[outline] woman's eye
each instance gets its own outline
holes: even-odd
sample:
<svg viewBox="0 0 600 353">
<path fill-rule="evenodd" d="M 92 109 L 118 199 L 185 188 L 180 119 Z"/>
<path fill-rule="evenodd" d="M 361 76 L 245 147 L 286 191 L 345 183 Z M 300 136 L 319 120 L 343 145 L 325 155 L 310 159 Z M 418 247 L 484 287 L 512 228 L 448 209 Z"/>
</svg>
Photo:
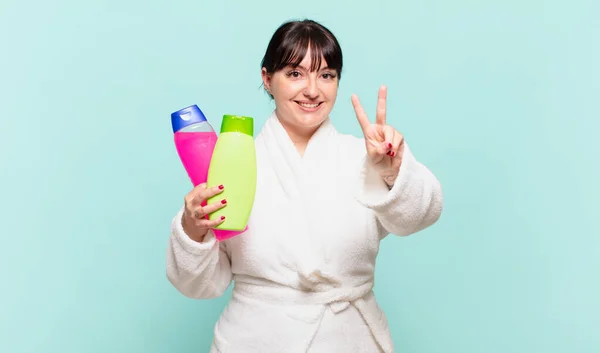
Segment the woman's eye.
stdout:
<svg viewBox="0 0 600 353">
<path fill-rule="evenodd" d="M 296 78 L 300 77 L 300 73 L 297 71 L 293 71 L 289 73 L 288 76 Z"/>
</svg>

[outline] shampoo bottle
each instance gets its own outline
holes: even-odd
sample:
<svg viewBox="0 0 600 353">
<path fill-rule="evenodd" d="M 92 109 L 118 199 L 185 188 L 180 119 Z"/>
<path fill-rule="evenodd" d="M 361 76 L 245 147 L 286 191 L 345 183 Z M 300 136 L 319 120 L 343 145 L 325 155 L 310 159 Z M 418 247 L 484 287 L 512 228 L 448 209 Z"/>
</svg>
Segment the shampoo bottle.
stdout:
<svg viewBox="0 0 600 353">
<path fill-rule="evenodd" d="M 174 136 L 174 142 L 179 157 L 194 187 L 207 181 L 207 175 L 210 162 L 217 139 L 217 135 L 201 110 L 195 104 L 177 111 L 171 114 L 171 120 Z"/>
<path fill-rule="evenodd" d="M 256 156 L 254 140 L 254 123 L 251 117 L 231 115 L 224 115 L 220 133 L 214 150 L 209 168 L 208 177 L 208 185 L 224 185 L 224 190 L 221 194 L 208 200 L 208 205 L 223 198 L 227 199 L 228 206 L 211 214 L 210 218 L 215 220 L 225 215 L 225 220 L 216 228 L 221 230 L 240 231 L 246 227 L 253 207 L 256 189 L 257 172 L 256 163 Z"/>
<path fill-rule="evenodd" d="M 172 127 L 174 135 L 174 143 L 179 157 L 189 178 L 194 187 L 202 183 L 207 183 L 208 172 L 214 149 L 218 138 L 213 128 L 197 105 L 192 105 L 172 113 L 171 118 Z M 234 237 L 247 229 L 247 227 L 241 231 L 236 231 L 213 229 L 216 239 L 220 241 Z M 206 201 L 201 205 L 206 206 Z"/>
</svg>

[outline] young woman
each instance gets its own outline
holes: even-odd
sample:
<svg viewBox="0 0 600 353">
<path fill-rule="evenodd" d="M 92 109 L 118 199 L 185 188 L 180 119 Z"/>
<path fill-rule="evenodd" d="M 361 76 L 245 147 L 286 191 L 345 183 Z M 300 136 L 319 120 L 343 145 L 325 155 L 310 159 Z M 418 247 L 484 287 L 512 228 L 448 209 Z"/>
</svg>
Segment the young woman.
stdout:
<svg viewBox="0 0 600 353">
<path fill-rule="evenodd" d="M 208 221 L 204 216 L 227 204 L 223 203 L 201 207 L 202 201 L 222 192 L 228 185 L 198 185 L 185 198 L 185 204 L 173 220 L 167 255 L 167 275 L 171 283 L 185 296 L 201 299 L 218 297 L 234 282 L 232 298 L 216 324 L 211 352 L 260 353 L 280 352 L 347 353 L 394 352 L 385 315 L 378 306 L 373 292 L 375 263 L 381 240 L 389 234 L 404 236 L 417 232 L 435 223 L 442 212 L 442 195 L 440 183 L 428 169 L 416 160 L 400 132 L 386 123 L 386 87 L 380 88 L 374 123 L 370 121 L 356 96 L 351 98 L 364 139 L 338 133 L 328 117 L 335 103 L 342 70 L 342 51 L 334 35 L 325 27 L 311 20 L 286 22 L 273 34 L 262 62 L 262 77 L 265 89 L 275 102 L 276 108 L 256 138 L 258 177 L 256 197 L 247 232 L 223 242 L 217 242 L 211 230 L 221 221 Z"/>
</svg>

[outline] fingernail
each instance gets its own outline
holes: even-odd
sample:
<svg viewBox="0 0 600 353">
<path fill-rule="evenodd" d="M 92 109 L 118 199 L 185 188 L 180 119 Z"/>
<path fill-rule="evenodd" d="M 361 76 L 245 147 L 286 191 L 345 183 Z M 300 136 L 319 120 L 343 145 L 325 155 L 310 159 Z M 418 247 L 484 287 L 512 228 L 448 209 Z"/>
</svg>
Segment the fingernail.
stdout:
<svg viewBox="0 0 600 353">
<path fill-rule="evenodd" d="M 224 199 L 222 200 L 221 201 L 222 204 L 226 204 L 228 202 Z"/>
<path fill-rule="evenodd" d="M 219 185 L 218 188 L 222 190 L 223 188 L 224 190 L 224 186 L 223 185 Z"/>
<path fill-rule="evenodd" d="M 393 152 L 392 151 L 388 151 L 386 154 L 391 156 Z"/>
<path fill-rule="evenodd" d="M 392 144 L 390 143 L 388 143 L 388 148 L 392 148 Z"/>
<path fill-rule="evenodd" d="M 221 216 L 221 220 L 224 220 L 225 218 L 225 216 Z"/>
<path fill-rule="evenodd" d="M 395 153 L 393 150 L 390 155 L 392 157 L 396 156 L 395 155 Z"/>
</svg>

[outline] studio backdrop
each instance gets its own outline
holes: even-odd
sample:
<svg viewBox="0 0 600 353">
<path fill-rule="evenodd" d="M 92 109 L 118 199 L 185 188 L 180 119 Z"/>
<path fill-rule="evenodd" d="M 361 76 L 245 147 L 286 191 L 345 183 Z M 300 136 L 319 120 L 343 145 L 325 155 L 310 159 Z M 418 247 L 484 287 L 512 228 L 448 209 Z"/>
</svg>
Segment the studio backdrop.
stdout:
<svg viewBox="0 0 600 353">
<path fill-rule="evenodd" d="M 2 286 L 0 293 L 0 351 L 8 353 L 207 353 L 215 323 L 231 292 L 218 299 L 199 301 L 185 298 L 170 285 L 165 275 L 165 255 L 170 223 L 192 186 L 175 152 L 169 113 L 197 103 L 218 130 L 224 113 L 254 116 L 258 132 L 275 106 L 261 87 L 260 62 L 273 31 L 286 20 L 312 18 L 329 27 L 341 41 L 345 63 L 337 104 L 330 118 L 341 132 L 361 135 L 349 96 L 356 92 L 368 113 L 374 115 L 379 84 L 388 85 L 388 122 L 404 134 L 416 156 L 436 174 L 444 189 L 445 207 L 441 219 L 432 227 L 404 239 L 393 235 L 383 240 L 376 273 L 375 293 L 387 316 L 398 353 L 600 353 L 600 201 L 598 163 L 600 121 L 600 6 L 598 1 L 425 1 L 407 0 L 282 2 L 278 1 L 27 1 L 5 0 L 0 6 L 0 262 Z"/>
</svg>

